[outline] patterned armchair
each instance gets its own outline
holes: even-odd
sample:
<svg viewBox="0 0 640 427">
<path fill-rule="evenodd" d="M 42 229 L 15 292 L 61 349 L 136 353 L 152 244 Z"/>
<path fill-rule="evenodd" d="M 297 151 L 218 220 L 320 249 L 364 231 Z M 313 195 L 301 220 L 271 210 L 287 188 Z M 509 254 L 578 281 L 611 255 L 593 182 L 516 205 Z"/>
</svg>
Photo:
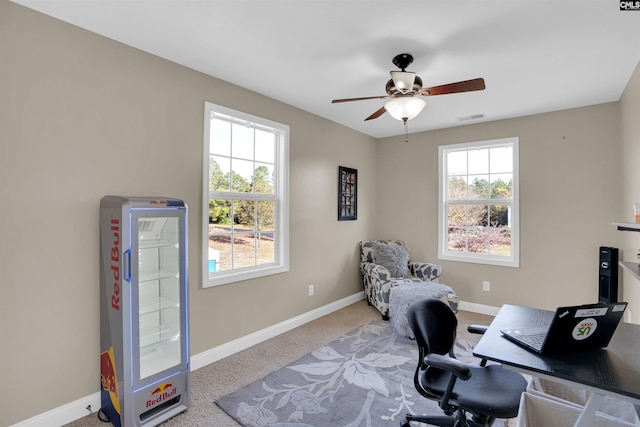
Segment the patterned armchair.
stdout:
<svg viewBox="0 0 640 427">
<path fill-rule="evenodd" d="M 389 319 L 389 298 L 391 288 L 399 284 L 427 282 L 438 282 L 438 278 L 442 273 L 442 267 L 439 265 L 409 260 L 408 248 L 403 241 L 395 240 L 373 240 L 361 242 L 361 260 L 360 265 L 365 293 L 368 303 L 378 309 L 385 320 Z"/>
</svg>

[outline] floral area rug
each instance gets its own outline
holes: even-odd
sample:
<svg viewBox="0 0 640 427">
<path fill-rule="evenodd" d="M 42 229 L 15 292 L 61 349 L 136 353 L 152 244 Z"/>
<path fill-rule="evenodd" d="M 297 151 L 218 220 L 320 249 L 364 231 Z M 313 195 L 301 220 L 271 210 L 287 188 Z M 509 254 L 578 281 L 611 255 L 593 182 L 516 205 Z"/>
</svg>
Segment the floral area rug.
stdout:
<svg viewBox="0 0 640 427">
<path fill-rule="evenodd" d="M 316 350 L 292 363 L 216 401 L 217 405 L 244 427 L 362 427 L 397 426 L 406 413 L 433 414 L 443 414 L 436 402 L 425 399 L 414 389 L 413 380 L 418 351 L 414 341 L 395 334 L 390 322 L 379 320 L 365 325 Z M 456 348 L 456 356 L 465 362 L 478 363 L 472 355 L 472 344 L 459 339 Z M 498 420 L 493 426 L 505 426 L 503 420 Z"/>
</svg>

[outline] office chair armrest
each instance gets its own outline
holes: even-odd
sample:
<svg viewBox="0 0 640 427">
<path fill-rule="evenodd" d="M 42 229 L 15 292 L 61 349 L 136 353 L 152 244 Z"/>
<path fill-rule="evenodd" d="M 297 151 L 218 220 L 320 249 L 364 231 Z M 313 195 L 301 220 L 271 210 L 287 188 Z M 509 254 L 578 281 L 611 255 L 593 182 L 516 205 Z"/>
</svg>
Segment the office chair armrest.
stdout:
<svg viewBox="0 0 640 427">
<path fill-rule="evenodd" d="M 488 327 L 489 326 L 474 324 L 472 324 L 467 327 L 467 331 L 471 333 L 478 334 L 483 334 L 487 331 Z"/>
<path fill-rule="evenodd" d="M 488 329 L 488 326 L 475 324 L 472 324 L 467 327 L 467 331 L 474 334 L 479 334 L 483 335 Z M 480 366 L 486 366 L 488 360 L 484 358 L 482 358 L 480 364 Z"/>
<path fill-rule="evenodd" d="M 465 363 L 445 355 L 433 354 L 425 356 L 424 360 L 427 365 L 450 372 L 457 377 L 463 380 L 468 380 L 472 374 L 470 367 Z"/>
</svg>

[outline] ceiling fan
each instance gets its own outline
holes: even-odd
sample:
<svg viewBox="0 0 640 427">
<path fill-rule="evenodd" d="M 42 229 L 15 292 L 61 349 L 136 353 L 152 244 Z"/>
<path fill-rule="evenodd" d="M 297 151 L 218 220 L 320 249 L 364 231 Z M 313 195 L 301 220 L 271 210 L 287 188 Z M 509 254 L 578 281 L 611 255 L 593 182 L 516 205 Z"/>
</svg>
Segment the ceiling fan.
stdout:
<svg viewBox="0 0 640 427">
<path fill-rule="evenodd" d="M 392 61 L 402 71 L 390 71 L 391 78 L 386 85 L 386 96 L 361 97 L 357 98 L 335 99 L 331 103 L 338 103 L 374 99 L 390 99 L 379 109 L 365 119 L 366 121 L 378 118 L 387 111 L 395 118 L 405 123 L 419 114 L 426 105 L 423 97 L 455 93 L 485 90 L 484 78 L 479 78 L 452 83 L 426 88 L 422 88 L 422 79 L 414 73 L 405 70 L 413 61 L 413 55 L 406 53 L 395 55 Z"/>
</svg>

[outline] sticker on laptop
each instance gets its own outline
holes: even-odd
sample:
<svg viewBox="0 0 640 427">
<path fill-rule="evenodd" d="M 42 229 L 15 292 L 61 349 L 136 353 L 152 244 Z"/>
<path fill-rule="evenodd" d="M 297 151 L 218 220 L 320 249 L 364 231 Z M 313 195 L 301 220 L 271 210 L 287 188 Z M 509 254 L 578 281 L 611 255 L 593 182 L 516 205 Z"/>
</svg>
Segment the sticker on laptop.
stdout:
<svg viewBox="0 0 640 427">
<path fill-rule="evenodd" d="M 608 307 L 595 307 L 597 308 L 582 309 L 578 309 L 575 314 L 574 316 L 575 318 L 586 317 L 602 316 L 606 315 L 607 311 L 608 311 Z"/>
<path fill-rule="evenodd" d="M 572 335 L 575 340 L 583 340 L 587 338 L 593 334 L 597 328 L 597 321 L 593 318 L 587 318 L 582 320 L 575 326 L 573 330 Z"/>
</svg>

